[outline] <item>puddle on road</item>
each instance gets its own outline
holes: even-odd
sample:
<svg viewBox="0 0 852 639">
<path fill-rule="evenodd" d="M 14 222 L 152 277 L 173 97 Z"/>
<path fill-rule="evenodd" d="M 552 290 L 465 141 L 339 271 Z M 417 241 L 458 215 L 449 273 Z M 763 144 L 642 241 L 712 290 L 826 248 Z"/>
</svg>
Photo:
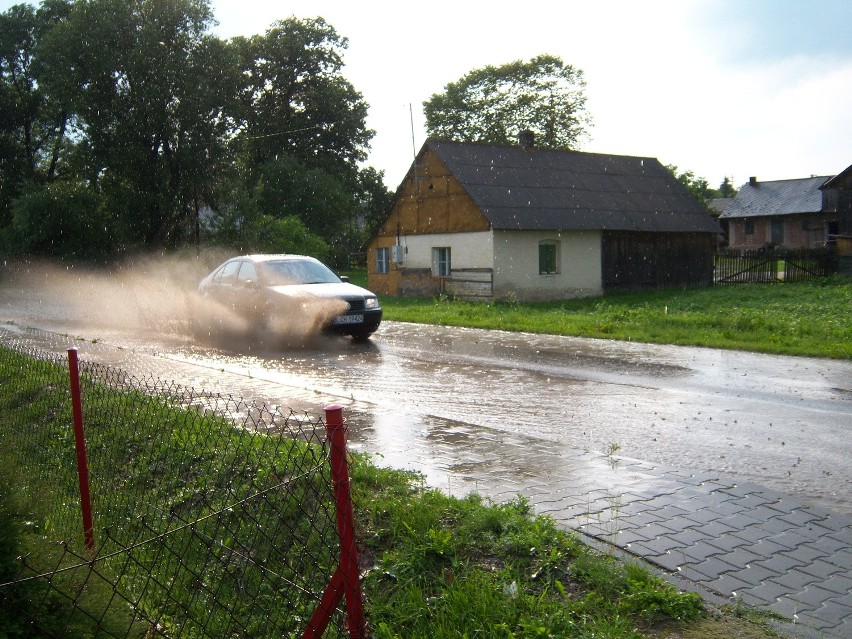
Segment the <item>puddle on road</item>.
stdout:
<svg viewBox="0 0 852 639">
<path fill-rule="evenodd" d="M 649 466 L 646 473 L 623 469 L 615 458 L 608 458 L 592 451 L 579 451 L 538 439 L 521 436 L 476 425 L 424 416 L 355 408 L 346 411 L 349 428 L 348 439 L 353 450 L 370 453 L 380 465 L 420 472 L 425 478 L 428 485 L 457 496 L 463 496 L 473 491 L 489 497 L 504 499 L 534 487 L 538 488 L 538 495 L 547 490 L 561 494 L 571 485 L 614 495 L 640 490 L 637 486 L 643 483 L 646 490 L 652 490 L 656 479 Z"/>
<path fill-rule="evenodd" d="M 424 362 L 441 361 L 447 353 L 487 369 L 497 366 L 510 366 L 515 361 L 522 361 L 524 367 L 533 369 L 545 374 L 556 371 L 563 375 L 566 370 L 574 369 L 582 372 L 582 378 L 587 379 L 590 372 L 611 376 L 615 379 L 624 375 L 645 376 L 654 378 L 688 376 L 691 371 L 690 367 L 674 362 L 665 362 L 647 355 L 648 345 L 634 345 L 629 347 L 626 356 L 623 348 L 611 348 L 609 342 L 602 340 L 577 340 L 567 343 L 563 340 L 555 345 L 552 336 L 543 336 L 460 328 L 428 327 L 429 331 L 441 331 L 437 336 L 419 340 L 416 347 L 408 349 Z M 412 325 L 401 327 L 397 324 L 384 334 L 391 338 L 396 331 L 410 332 Z M 404 351 L 406 347 L 398 342 L 396 348 Z"/>
</svg>

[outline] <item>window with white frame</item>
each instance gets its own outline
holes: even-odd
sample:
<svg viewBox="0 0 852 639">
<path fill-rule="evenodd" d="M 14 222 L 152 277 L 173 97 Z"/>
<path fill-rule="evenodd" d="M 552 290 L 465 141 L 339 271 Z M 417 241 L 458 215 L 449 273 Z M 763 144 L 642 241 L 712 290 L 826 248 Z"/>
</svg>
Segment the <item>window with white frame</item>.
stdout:
<svg viewBox="0 0 852 639">
<path fill-rule="evenodd" d="M 450 277 L 451 273 L 451 251 L 450 247 L 432 247 L 432 275 L 435 277 Z"/>
<path fill-rule="evenodd" d="M 559 242 L 555 240 L 544 240 L 539 243 L 539 273 L 542 275 L 551 275 L 560 273 L 559 256 Z"/>
<path fill-rule="evenodd" d="M 376 273 L 381 274 L 386 274 L 390 271 L 389 267 L 390 247 L 379 247 L 376 251 Z"/>
</svg>

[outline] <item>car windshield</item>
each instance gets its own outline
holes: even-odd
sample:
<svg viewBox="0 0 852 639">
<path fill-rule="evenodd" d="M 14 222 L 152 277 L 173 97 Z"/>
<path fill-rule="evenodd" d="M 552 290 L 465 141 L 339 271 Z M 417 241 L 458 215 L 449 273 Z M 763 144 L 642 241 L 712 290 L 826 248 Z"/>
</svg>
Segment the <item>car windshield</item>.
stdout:
<svg viewBox="0 0 852 639">
<path fill-rule="evenodd" d="M 334 273 L 323 264 L 309 260 L 283 260 L 264 262 L 262 267 L 268 283 L 273 286 L 279 285 L 337 283 L 342 282 Z"/>
</svg>

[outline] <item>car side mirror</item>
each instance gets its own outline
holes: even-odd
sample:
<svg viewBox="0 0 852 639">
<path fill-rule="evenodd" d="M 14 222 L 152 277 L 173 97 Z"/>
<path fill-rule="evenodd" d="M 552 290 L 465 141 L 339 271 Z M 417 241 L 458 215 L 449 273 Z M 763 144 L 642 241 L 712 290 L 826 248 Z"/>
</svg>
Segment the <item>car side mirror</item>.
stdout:
<svg viewBox="0 0 852 639">
<path fill-rule="evenodd" d="M 342 276 L 339 276 L 342 282 L 347 283 L 349 282 L 349 277 L 344 275 L 340 275 Z"/>
</svg>

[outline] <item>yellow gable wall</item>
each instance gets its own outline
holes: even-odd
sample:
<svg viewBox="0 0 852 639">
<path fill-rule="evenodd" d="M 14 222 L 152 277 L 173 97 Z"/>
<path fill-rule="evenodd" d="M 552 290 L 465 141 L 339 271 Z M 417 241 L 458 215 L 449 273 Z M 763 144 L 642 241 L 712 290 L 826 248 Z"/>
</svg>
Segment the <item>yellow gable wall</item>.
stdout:
<svg viewBox="0 0 852 639">
<path fill-rule="evenodd" d="M 416 177 L 410 173 L 403 185 L 401 195 L 397 198 L 388 220 L 380 227 L 379 235 L 414 234 L 480 231 L 489 229 L 490 225 L 458 182 L 432 153 L 427 151 L 417 166 Z"/>
</svg>

